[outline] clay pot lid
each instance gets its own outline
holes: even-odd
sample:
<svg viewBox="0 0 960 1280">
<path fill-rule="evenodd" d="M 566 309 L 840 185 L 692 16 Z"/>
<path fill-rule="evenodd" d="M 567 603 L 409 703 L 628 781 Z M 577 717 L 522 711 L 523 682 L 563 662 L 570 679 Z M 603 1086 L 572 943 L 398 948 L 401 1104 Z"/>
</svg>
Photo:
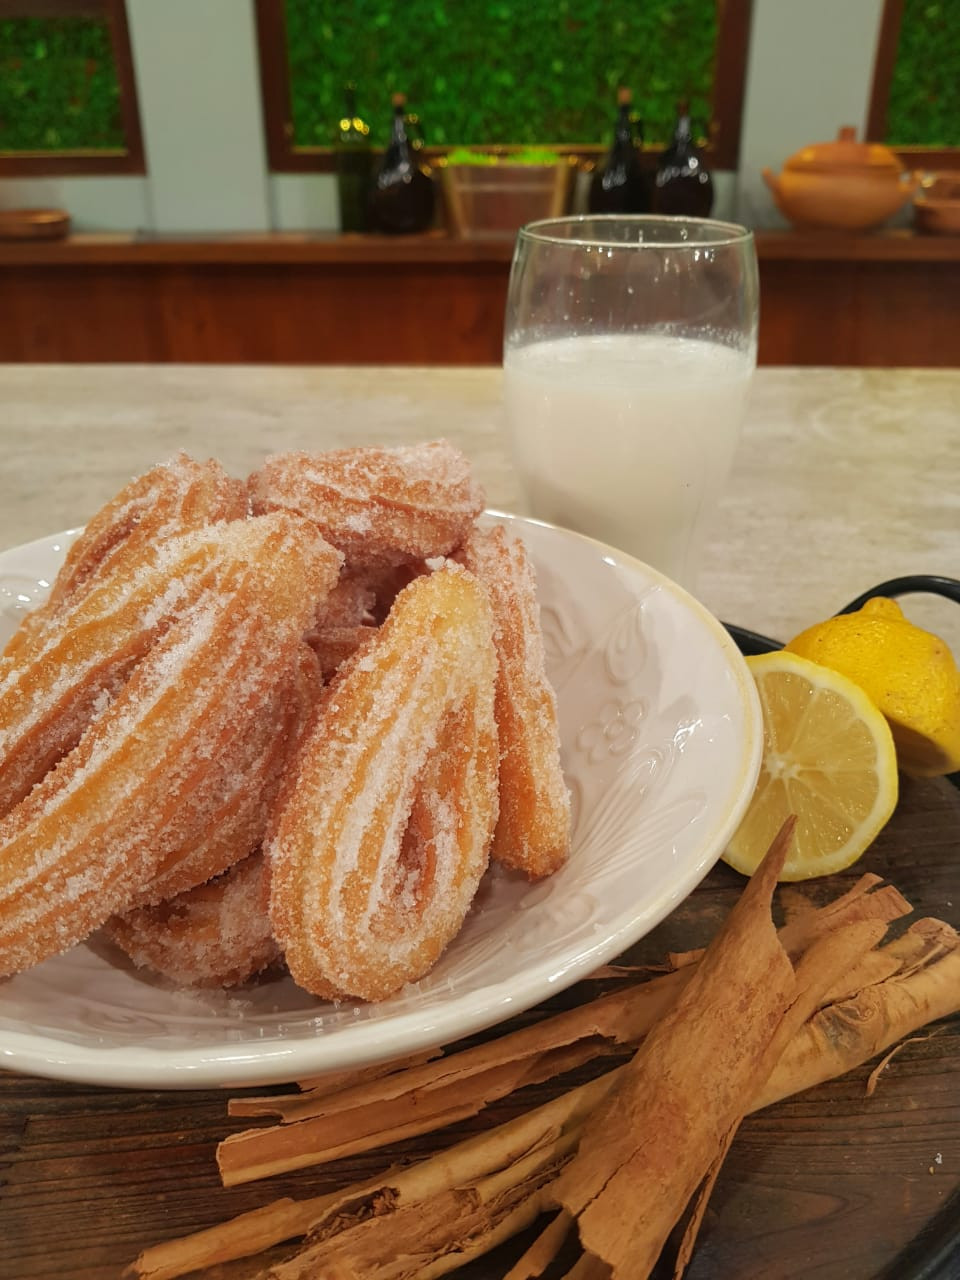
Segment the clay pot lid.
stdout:
<svg viewBox="0 0 960 1280">
<path fill-rule="evenodd" d="M 784 162 L 784 171 L 811 173 L 865 172 L 872 176 L 899 175 L 903 167 L 894 151 L 884 145 L 858 142 L 856 138 L 856 129 L 852 126 L 844 126 L 839 129 L 836 141 L 811 144 L 801 149 Z"/>
</svg>

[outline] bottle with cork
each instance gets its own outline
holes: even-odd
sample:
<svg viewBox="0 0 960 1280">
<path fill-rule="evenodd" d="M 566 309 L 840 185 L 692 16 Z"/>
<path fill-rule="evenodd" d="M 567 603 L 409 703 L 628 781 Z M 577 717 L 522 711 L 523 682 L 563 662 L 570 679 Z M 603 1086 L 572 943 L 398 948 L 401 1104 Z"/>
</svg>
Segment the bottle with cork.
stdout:
<svg viewBox="0 0 960 1280">
<path fill-rule="evenodd" d="M 683 98 L 678 104 L 673 138 L 660 159 L 654 187 L 654 209 L 658 214 L 707 218 L 712 210 L 714 195 L 713 183 L 702 153 L 695 141 L 689 101 Z"/>
<path fill-rule="evenodd" d="M 393 110 L 392 135 L 373 183 L 370 204 L 370 219 L 373 229 L 390 234 L 407 234 L 425 231 L 431 224 L 435 205 L 435 190 L 433 180 L 420 164 L 420 158 L 408 135 L 406 116 L 406 95 L 397 93 L 392 96 Z"/>
<path fill-rule="evenodd" d="M 648 213 L 651 207 L 650 190 L 643 168 L 639 149 L 634 134 L 634 123 L 631 117 L 632 90 L 622 85 L 617 92 L 618 113 L 615 123 L 613 144 L 602 166 L 595 173 L 590 187 L 589 206 L 590 212 L 604 214 L 627 214 Z"/>
</svg>

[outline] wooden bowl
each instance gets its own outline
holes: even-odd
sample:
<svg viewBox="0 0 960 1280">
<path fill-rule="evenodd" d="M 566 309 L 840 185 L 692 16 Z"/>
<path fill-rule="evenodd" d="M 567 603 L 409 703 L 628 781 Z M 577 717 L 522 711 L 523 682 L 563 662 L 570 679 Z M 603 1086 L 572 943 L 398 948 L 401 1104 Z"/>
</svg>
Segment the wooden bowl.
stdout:
<svg viewBox="0 0 960 1280">
<path fill-rule="evenodd" d="M 51 240 L 65 238 L 69 233 L 71 224 L 69 215 L 65 211 L 52 209 L 15 209 L 13 210 L 0 210 L 0 239 L 17 240 Z"/>
<path fill-rule="evenodd" d="M 960 173 L 954 172 L 924 174 L 920 184 L 920 189 L 914 197 L 914 225 L 918 231 L 929 234 L 960 235 Z"/>
</svg>

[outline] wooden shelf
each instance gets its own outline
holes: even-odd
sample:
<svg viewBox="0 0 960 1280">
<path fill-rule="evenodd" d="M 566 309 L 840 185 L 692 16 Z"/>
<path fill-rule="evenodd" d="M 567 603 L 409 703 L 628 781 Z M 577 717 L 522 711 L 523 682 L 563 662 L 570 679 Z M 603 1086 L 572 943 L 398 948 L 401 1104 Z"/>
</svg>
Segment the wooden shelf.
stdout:
<svg viewBox="0 0 960 1280">
<path fill-rule="evenodd" d="M 0 361 L 366 364 L 498 364 L 502 356 L 503 322 L 514 238 L 458 239 L 439 232 L 415 236 L 340 235 L 335 233 L 168 237 L 81 234 L 50 243 L 0 242 Z M 885 231 L 867 235 L 763 231 L 757 234 L 762 300 L 758 358 L 765 364 L 889 366 L 955 366 L 960 363 L 955 302 L 960 293 L 960 237 L 919 236 L 909 231 Z"/>
<path fill-rule="evenodd" d="M 76 234 L 58 242 L 0 242 L 0 265 L 261 265 L 268 264 L 377 265 L 402 264 L 487 263 L 509 264 L 513 251 L 513 236 L 461 239 L 438 232 L 423 235 L 395 236 L 328 233 L 276 233 L 217 236 L 156 237 L 131 234 Z M 759 231 L 755 237 L 760 261 L 960 262 L 960 236 L 922 236 L 907 229 L 863 234 L 827 232 Z"/>
<path fill-rule="evenodd" d="M 756 234 L 758 256 L 761 261 L 828 261 L 917 263 L 922 262 L 960 262 L 960 236 L 920 235 L 906 228 L 865 233 L 822 231 L 763 231 Z"/>
<path fill-rule="evenodd" d="M 419 235 L 397 236 L 326 233 L 274 233 L 219 236 L 160 237 L 125 234 L 75 234 L 63 240 L 41 244 L 25 242 L 0 242 L 0 264 L 41 266 L 46 265 L 262 265 L 277 264 L 364 265 L 470 263 L 492 262 L 509 264 L 513 250 L 513 236 L 487 239 L 458 239 L 439 232 Z"/>
</svg>

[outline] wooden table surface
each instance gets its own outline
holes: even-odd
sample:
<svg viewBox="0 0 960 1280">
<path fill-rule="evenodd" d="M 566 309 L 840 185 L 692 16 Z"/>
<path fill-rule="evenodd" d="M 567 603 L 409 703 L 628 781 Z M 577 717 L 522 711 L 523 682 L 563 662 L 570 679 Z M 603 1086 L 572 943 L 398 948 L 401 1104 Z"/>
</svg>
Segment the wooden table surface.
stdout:
<svg viewBox="0 0 960 1280">
<path fill-rule="evenodd" d="M 960 575 L 960 372 L 763 370 L 735 471 L 717 518 L 699 593 L 720 616 L 771 635 L 786 636 L 882 579 L 911 571 Z M 238 474 L 271 449 L 447 435 L 472 453 L 493 505 L 522 506 L 505 450 L 497 370 L 364 371 L 233 368 L 0 368 L 0 547 L 80 522 L 130 475 L 178 447 L 221 456 Z M 954 1020 L 929 1039 L 908 1045 L 888 1068 L 874 1097 L 864 1097 L 867 1067 L 748 1119 L 728 1158 L 689 1277 L 698 1280 L 909 1280 L 920 1250 L 960 1216 L 960 1025 Z M 284 1193 L 309 1194 L 368 1174 L 401 1154 L 422 1151 L 511 1114 L 520 1104 L 510 1099 L 453 1133 L 332 1166 L 226 1192 L 217 1183 L 214 1142 L 239 1125 L 226 1119 L 223 1093 L 125 1092 L 0 1073 L 0 1278 L 90 1280 L 116 1276 L 143 1246 L 213 1222 Z M 861 867 L 888 874 L 921 911 L 960 925 L 960 797 L 946 782 L 906 784 L 898 812 Z M 646 961 L 705 940 L 737 892 L 737 877 L 720 867 L 630 958 Z M 960 620 L 955 606 L 913 599 L 907 606 L 960 650 Z M 473 1280 L 496 1280 L 508 1265 L 503 1253 L 461 1273 Z M 817 887 L 823 895 L 845 888 L 849 875 Z"/>
</svg>

